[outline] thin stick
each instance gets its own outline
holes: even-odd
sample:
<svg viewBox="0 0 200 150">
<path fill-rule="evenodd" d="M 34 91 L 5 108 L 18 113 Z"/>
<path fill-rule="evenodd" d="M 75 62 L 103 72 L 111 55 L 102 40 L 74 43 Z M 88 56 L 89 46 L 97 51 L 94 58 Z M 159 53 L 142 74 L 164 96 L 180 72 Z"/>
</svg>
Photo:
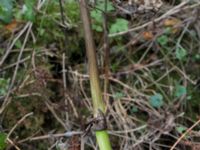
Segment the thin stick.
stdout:
<svg viewBox="0 0 200 150">
<path fill-rule="evenodd" d="M 0 114 L 3 112 L 6 107 L 10 102 L 11 99 L 9 97 L 12 91 L 13 86 L 14 86 L 17 74 L 19 67 L 19 66 L 23 52 L 25 48 L 25 46 L 27 42 L 32 26 L 32 24 L 30 21 L 28 24 L 27 22 L 28 29 L 26 34 L 25 39 L 22 46 L 19 54 L 17 60 L 17 62 L 13 75 L 8 91 L 3 103 L 0 109 Z"/>
<path fill-rule="evenodd" d="M 55 118 L 63 127 L 64 128 L 67 130 L 67 128 L 65 124 L 62 120 L 60 117 L 59 119 L 59 117 L 53 108 L 49 103 L 48 100 L 44 100 L 45 104 L 50 111 L 52 113 Z"/>
<path fill-rule="evenodd" d="M 104 18 L 103 24 L 104 32 L 104 46 L 103 44 L 104 50 L 104 70 L 105 74 L 104 85 L 104 93 L 107 93 L 108 92 L 109 82 L 109 71 L 110 73 L 109 68 L 109 56 L 110 52 L 109 45 L 108 31 L 107 20 L 107 0 L 105 0 L 105 12 L 102 13 L 102 14 Z M 106 94 L 104 97 L 105 102 L 108 103 L 108 98 L 109 98 Z"/>
<path fill-rule="evenodd" d="M 69 104 L 71 105 L 73 111 L 76 118 L 78 118 L 78 113 L 76 109 L 72 99 L 68 93 L 67 95 L 67 84 L 66 73 L 65 69 L 66 71 L 66 67 L 65 63 L 66 65 L 65 58 L 66 60 L 65 53 L 63 53 L 63 55 L 62 60 L 63 58 L 62 62 L 62 66 L 63 72 L 62 70 L 63 74 L 63 83 L 64 93 L 65 105 L 69 107 Z M 68 119 L 68 112 L 66 112 L 66 122 Z M 69 101 L 69 103 L 67 102 Z M 68 98 L 68 101 L 67 100 Z"/>
<path fill-rule="evenodd" d="M 61 17 L 61 21 L 63 25 L 65 25 L 65 17 L 64 13 L 62 0 L 59 0 L 60 13 Z M 65 50 L 63 51 L 67 51 L 67 29 L 65 26 L 63 27 L 64 29 L 63 30 L 65 39 L 64 44 L 64 46 Z M 68 59 L 68 58 L 67 57 L 67 59 Z M 68 64 L 68 61 L 67 62 Z"/>
<path fill-rule="evenodd" d="M 62 63 L 62 65 L 63 69 L 62 67 L 63 71 L 63 82 L 64 96 L 64 102 L 67 107 L 68 105 L 66 91 L 67 87 L 66 86 L 67 82 L 66 84 L 66 72 L 64 71 L 65 69 L 65 53 L 63 53 L 63 55 L 62 60 L 63 58 Z M 65 114 L 66 120 L 66 124 L 69 119 L 68 113 L 66 110 Z"/>
<path fill-rule="evenodd" d="M 9 47 L 6 51 L 6 52 L 2 58 L 1 57 L 0 66 L 1 67 L 6 59 L 10 53 L 17 40 L 22 36 L 29 26 L 30 24 L 30 22 L 28 22 L 16 37 L 13 41 Z"/>
<path fill-rule="evenodd" d="M 30 138 L 27 138 L 23 140 L 19 141 L 19 143 L 22 143 L 28 141 L 32 141 L 43 140 L 51 138 L 67 137 L 70 137 L 76 135 L 80 135 L 84 132 L 78 131 L 70 131 L 72 132 L 63 133 L 51 134 L 39 136 Z"/>
<path fill-rule="evenodd" d="M 10 136 L 17 127 L 17 126 L 23 122 L 26 118 L 34 114 L 32 113 L 34 112 L 31 112 L 27 114 L 20 119 L 13 127 L 9 132 L 7 135 L 7 138 L 5 139 L 9 139 Z"/>
<path fill-rule="evenodd" d="M 196 126 L 200 123 L 200 118 L 198 121 L 193 124 L 190 128 L 185 131 L 186 132 L 181 135 L 181 136 L 174 144 L 171 148 L 170 150 L 173 150 L 176 146 L 188 133 Z"/>
<path fill-rule="evenodd" d="M 22 150 L 16 145 L 15 144 L 11 139 L 7 138 L 7 141 L 17 149 L 15 150 Z"/>
</svg>

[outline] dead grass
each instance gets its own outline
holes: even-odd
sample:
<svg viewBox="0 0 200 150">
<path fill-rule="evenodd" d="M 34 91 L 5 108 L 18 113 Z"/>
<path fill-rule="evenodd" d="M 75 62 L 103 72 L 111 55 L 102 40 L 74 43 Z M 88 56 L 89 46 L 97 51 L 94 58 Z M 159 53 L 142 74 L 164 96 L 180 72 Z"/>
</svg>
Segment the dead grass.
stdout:
<svg viewBox="0 0 200 150">
<path fill-rule="evenodd" d="M 185 136 L 183 131 L 181 134 L 176 128 L 184 126 L 188 128 L 195 122 L 199 115 L 199 105 L 194 106 L 189 103 L 198 102 L 199 78 L 200 63 L 196 58 L 200 52 L 200 47 L 199 43 L 200 35 L 200 25 L 199 16 L 200 2 L 195 0 L 192 2 L 185 0 L 174 6 L 168 4 L 167 8 L 163 7 L 155 17 L 145 20 L 136 18 L 138 22 L 130 21 L 131 26 L 128 31 L 112 34 L 109 35 L 111 53 L 110 58 L 109 87 L 107 93 L 102 93 L 109 98 L 105 101 L 107 108 L 106 116 L 108 123 L 108 129 L 113 145 L 113 149 L 120 150 L 161 150 L 170 149 L 177 140 L 177 147 L 175 149 L 185 150 L 188 146 L 194 149 L 199 146 L 198 135 L 193 139 L 192 132 Z M 92 129 L 85 137 L 81 136 L 85 131 L 85 124 L 91 119 L 92 109 L 93 111 L 89 87 L 89 77 L 87 73 L 87 65 L 85 62 L 79 63 L 74 62 L 68 64 L 67 60 L 67 56 L 61 54 L 58 50 L 54 51 L 44 45 L 33 48 L 31 43 L 37 43 L 37 31 L 34 30 L 34 24 L 29 22 L 24 24 L 20 31 L 13 32 L 12 36 L 6 39 L 7 47 L 1 57 L 0 66 L 0 77 L 5 78 L 9 77 L 11 81 L 7 92 L 5 96 L 1 97 L 2 100 L 0 110 L 3 131 L 7 133 L 8 149 L 15 147 L 15 149 L 54 149 L 59 146 L 63 150 L 67 147 L 72 150 L 85 149 L 97 149 L 95 140 Z M 157 93 L 161 93 L 165 103 L 159 108 L 152 107 L 149 102 L 150 97 Z M 177 82 L 187 88 L 187 95 L 183 95 L 178 98 L 173 96 Z M 187 57 L 183 60 L 176 59 L 176 51 L 178 47 L 184 47 L 187 51 Z M 19 38 L 24 42 L 22 46 L 13 56 L 14 45 Z M 158 38 L 163 35 L 167 35 L 168 44 L 162 44 L 158 42 Z M 101 50 L 104 44 L 100 42 L 98 53 L 99 62 L 101 63 L 103 58 Z M 125 39 L 120 41 L 122 46 L 115 47 L 118 36 Z M 101 84 L 107 77 L 101 72 Z M 42 8 L 43 2 L 38 1 L 38 10 Z M 199 126 L 190 130 L 196 133 Z M 171 33 L 166 33 L 166 28 L 171 28 Z M 25 52 L 29 47 L 31 52 Z M 113 69 L 116 64 L 118 69 Z M 190 146 L 187 142 L 193 143 Z M 180 142 L 183 138 L 185 142 Z M 192 98 L 188 101 L 190 95 Z M 17 116 L 13 115 L 15 111 Z M 40 49 L 39 53 L 36 49 Z"/>
</svg>

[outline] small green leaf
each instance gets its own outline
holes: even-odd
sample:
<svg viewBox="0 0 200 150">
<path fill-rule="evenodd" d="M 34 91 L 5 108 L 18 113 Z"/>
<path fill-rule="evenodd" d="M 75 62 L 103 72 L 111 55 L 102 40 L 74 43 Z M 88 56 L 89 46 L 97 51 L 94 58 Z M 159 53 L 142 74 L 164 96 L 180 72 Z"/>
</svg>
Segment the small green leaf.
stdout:
<svg viewBox="0 0 200 150">
<path fill-rule="evenodd" d="M 196 60 L 200 60 L 200 54 L 196 54 L 195 57 Z"/>
<path fill-rule="evenodd" d="M 129 30 L 128 29 L 128 21 L 124 19 L 118 19 L 120 18 L 116 19 L 116 22 L 111 25 L 110 29 L 110 33 L 115 33 L 125 31 Z"/>
<path fill-rule="evenodd" d="M 68 22 L 74 25 L 78 24 L 78 23 L 80 19 L 79 5 L 78 5 L 77 1 L 73 0 L 69 0 L 65 1 L 66 3 L 66 4 L 64 8 L 66 12 L 67 16 L 67 20 L 70 21 Z M 57 0 L 56 0 L 57 2 L 59 1 Z"/>
<path fill-rule="evenodd" d="M 92 12 L 91 10 L 91 17 L 96 21 L 94 22 L 101 23 L 102 23 L 103 19 L 101 11 L 97 10 L 93 10 Z"/>
<path fill-rule="evenodd" d="M 187 100 L 191 100 L 192 98 L 192 96 L 190 95 L 186 97 Z"/>
<path fill-rule="evenodd" d="M 116 99 L 119 99 L 123 97 L 124 95 L 124 94 L 120 92 L 116 92 L 114 95 L 115 100 Z"/>
<path fill-rule="evenodd" d="M 177 132 L 179 132 L 181 134 L 188 129 L 184 126 L 179 126 L 177 127 L 176 128 Z"/>
<path fill-rule="evenodd" d="M 118 69 L 119 65 L 117 63 L 113 63 L 111 66 L 112 71 L 114 72 Z"/>
<path fill-rule="evenodd" d="M 31 0 L 25 0 L 25 4 L 23 6 L 23 10 L 22 11 L 24 15 L 24 19 L 30 21 L 34 21 L 35 19 L 34 4 L 35 2 Z"/>
<path fill-rule="evenodd" d="M 91 11 L 91 17 L 96 21 L 100 23 L 102 23 L 103 19 L 102 14 L 103 9 L 104 11 L 104 3 L 98 3 L 96 7 L 97 8 L 99 9 L 95 9 Z M 110 10 L 112 10 L 111 8 Z"/>
<path fill-rule="evenodd" d="M 92 28 L 98 32 L 102 32 L 103 30 L 102 24 L 103 20 L 103 18 L 102 14 L 105 8 L 105 1 L 97 1 L 97 3 L 95 7 L 98 8 L 93 10 L 92 10 L 90 14 L 93 20 Z M 111 2 L 108 2 L 107 5 L 107 11 L 109 12 L 113 10 L 114 10 L 114 8 Z"/>
<path fill-rule="evenodd" d="M 178 98 L 182 96 L 187 94 L 187 90 L 186 87 L 185 87 L 181 85 L 177 85 L 175 88 L 175 96 Z"/>
<path fill-rule="evenodd" d="M 101 1 L 97 2 L 97 4 L 96 8 L 97 8 L 103 11 L 105 10 L 105 1 L 99 2 Z M 107 11 L 112 11 L 116 9 L 114 8 L 112 3 L 109 1 L 107 3 Z"/>
<path fill-rule="evenodd" d="M 6 94 L 8 87 L 9 83 L 9 79 L 0 78 L 0 96 L 2 96 Z"/>
<path fill-rule="evenodd" d="M 7 144 L 6 143 L 6 139 L 7 135 L 5 133 L 1 132 L 0 133 L 0 150 L 4 150 L 6 148 Z"/>
<path fill-rule="evenodd" d="M 172 32 L 172 28 L 170 27 L 168 27 L 164 29 L 164 33 L 167 34 L 173 33 Z"/>
<path fill-rule="evenodd" d="M 187 54 L 187 52 L 184 48 L 180 47 L 176 49 L 176 58 L 180 60 L 183 60 Z"/>
<path fill-rule="evenodd" d="M 4 50 L 1 48 L 0 49 L 0 54 L 3 55 Z"/>
<path fill-rule="evenodd" d="M 100 25 L 93 24 L 92 27 L 92 29 L 96 30 L 98 32 L 102 32 L 103 30 L 102 26 Z"/>
<path fill-rule="evenodd" d="M 138 112 L 138 108 L 136 106 L 132 106 L 131 111 L 130 109 L 131 113 L 135 113 Z"/>
<path fill-rule="evenodd" d="M 97 10 L 93 10 L 91 13 L 91 17 L 93 18 L 94 22 L 92 25 L 92 28 L 98 32 L 102 32 L 103 30 L 102 24 L 103 20 L 102 14 L 101 11 Z"/>
<path fill-rule="evenodd" d="M 157 38 L 157 42 L 162 46 L 165 46 L 168 42 L 168 37 L 165 35 L 163 35 Z"/>
<path fill-rule="evenodd" d="M 19 50 L 22 46 L 22 44 L 20 40 L 17 40 L 15 44 L 15 45 Z"/>
<path fill-rule="evenodd" d="M 0 20 L 6 23 L 10 23 L 12 19 L 12 14 L 13 4 L 13 0 L 0 0 Z"/>
<path fill-rule="evenodd" d="M 40 36 L 43 36 L 45 32 L 45 29 L 43 28 L 38 28 L 38 32 Z"/>
<path fill-rule="evenodd" d="M 102 14 L 99 10 L 95 10 L 91 12 L 91 16 L 96 22 L 101 23 L 102 23 L 103 19 Z"/>
<path fill-rule="evenodd" d="M 163 106 L 164 102 L 163 101 L 163 96 L 161 94 L 157 93 L 155 95 L 151 96 L 149 102 L 152 107 L 158 108 L 162 106 Z"/>
</svg>

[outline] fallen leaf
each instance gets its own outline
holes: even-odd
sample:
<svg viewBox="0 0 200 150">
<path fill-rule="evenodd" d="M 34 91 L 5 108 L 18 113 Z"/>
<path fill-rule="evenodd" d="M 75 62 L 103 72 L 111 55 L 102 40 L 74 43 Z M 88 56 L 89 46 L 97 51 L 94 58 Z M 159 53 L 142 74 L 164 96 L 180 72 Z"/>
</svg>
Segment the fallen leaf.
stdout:
<svg viewBox="0 0 200 150">
<path fill-rule="evenodd" d="M 152 32 L 150 31 L 147 31 L 143 32 L 143 38 L 146 40 L 152 40 L 154 36 Z"/>
<path fill-rule="evenodd" d="M 5 26 L 5 29 L 11 32 L 13 32 L 17 27 L 19 23 L 18 21 L 14 20 L 13 21 Z"/>
<path fill-rule="evenodd" d="M 170 18 L 165 20 L 164 21 L 164 26 L 174 26 L 180 23 L 182 21 L 176 18 Z"/>
</svg>

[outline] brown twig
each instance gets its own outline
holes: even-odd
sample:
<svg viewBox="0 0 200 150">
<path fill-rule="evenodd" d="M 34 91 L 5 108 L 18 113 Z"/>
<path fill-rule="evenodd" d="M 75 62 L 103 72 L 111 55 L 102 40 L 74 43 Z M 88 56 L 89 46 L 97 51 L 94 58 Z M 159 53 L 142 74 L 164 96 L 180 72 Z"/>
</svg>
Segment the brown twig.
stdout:
<svg viewBox="0 0 200 150">
<path fill-rule="evenodd" d="M 31 113 L 29 113 L 23 116 L 12 128 L 7 135 L 6 140 L 18 150 L 20 150 L 20 148 L 16 145 L 15 144 L 10 138 L 10 136 L 17 127 L 17 126 L 23 122 L 26 118 L 34 114 L 33 113 L 32 111 Z"/>
<path fill-rule="evenodd" d="M 39 136 L 30 138 L 27 138 L 18 142 L 18 143 L 22 143 L 28 141 L 29 141 L 44 140 L 49 138 L 53 138 L 66 137 L 70 137 L 76 135 L 80 135 L 84 132 L 78 131 L 70 131 L 72 132 L 63 133 L 51 134 Z"/>
<path fill-rule="evenodd" d="M 27 114 L 22 117 L 13 127 L 9 132 L 7 135 L 7 140 L 13 132 L 19 124 L 20 124 L 28 117 L 34 114 L 32 113 L 34 112 L 31 112 Z"/>
<path fill-rule="evenodd" d="M 7 140 L 11 145 L 15 147 L 16 150 L 21 150 L 11 139 L 7 138 Z"/>
<path fill-rule="evenodd" d="M 105 12 L 102 13 L 104 19 L 103 23 L 104 35 L 104 46 L 103 44 L 104 50 L 104 71 L 105 75 L 104 84 L 104 93 L 107 93 L 108 92 L 109 82 L 109 71 L 110 73 L 109 68 L 109 56 L 110 52 L 109 45 L 108 30 L 107 21 L 107 0 L 105 2 Z M 108 103 L 108 98 L 110 98 L 105 95 L 104 98 L 105 102 Z"/>
<path fill-rule="evenodd" d="M 65 24 L 65 18 L 63 6 L 62 0 L 59 0 L 60 13 L 61 17 L 61 21 L 64 26 Z M 63 30 L 62 30 L 64 33 L 65 41 L 64 42 L 64 46 L 65 50 L 63 51 L 67 51 L 67 29 L 65 26 Z M 67 63 L 68 63 L 68 62 L 67 61 Z"/>
<path fill-rule="evenodd" d="M 63 53 L 62 62 L 63 76 L 63 82 L 64 96 L 64 102 L 67 107 L 68 105 L 66 92 L 67 88 L 66 85 L 67 87 L 66 78 L 66 72 L 64 71 L 65 69 L 65 53 Z M 67 123 L 68 118 L 69 120 L 68 112 L 65 112 L 66 122 Z"/>
<path fill-rule="evenodd" d="M 173 150 L 176 146 L 188 133 L 195 127 L 199 124 L 200 124 L 200 119 L 196 122 L 182 134 L 180 138 L 178 138 L 178 139 L 170 149 L 171 150 Z"/>
<path fill-rule="evenodd" d="M 1 59 L 0 63 L 0 67 L 1 67 L 6 59 L 10 53 L 12 49 L 17 41 L 25 32 L 29 27 L 30 26 L 30 22 L 28 22 L 16 37 L 6 51 L 6 52 Z"/>
<path fill-rule="evenodd" d="M 50 111 L 58 122 L 62 125 L 64 129 L 67 129 L 66 125 L 62 120 L 57 114 L 54 109 L 50 104 L 48 100 L 44 100 L 45 104 Z"/>
<path fill-rule="evenodd" d="M 27 25 L 27 32 L 25 38 L 25 39 L 22 46 L 19 54 L 17 60 L 17 64 L 16 64 L 12 79 L 10 85 L 6 96 L 2 105 L 0 109 L 0 114 L 3 112 L 6 107 L 10 102 L 11 99 L 9 98 L 12 91 L 12 89 L 15 83 L 17 74 L 19 67 L 20 62 L 22 57 L 23 52 L 27 42 L 32 26 L 32 24 L 30 21 Z"/>
</svg>

